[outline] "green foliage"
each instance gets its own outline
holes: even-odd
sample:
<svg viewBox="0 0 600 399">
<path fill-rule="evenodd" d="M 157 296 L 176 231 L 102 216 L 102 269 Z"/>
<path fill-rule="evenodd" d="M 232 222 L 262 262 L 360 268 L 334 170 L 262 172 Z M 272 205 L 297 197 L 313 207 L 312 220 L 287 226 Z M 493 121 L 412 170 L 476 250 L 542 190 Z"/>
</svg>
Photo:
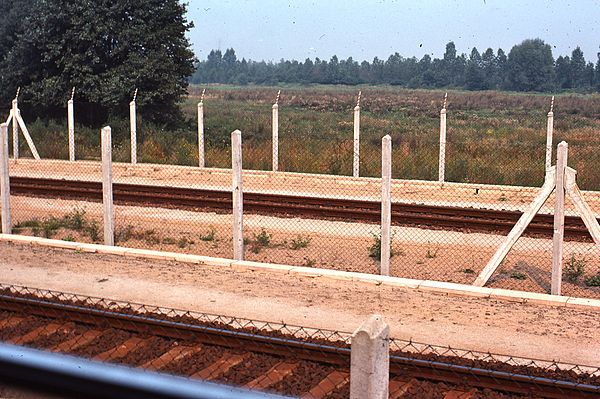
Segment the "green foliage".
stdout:
<svg viewBox="0 0 600 399">
<path fill-rule="evenodd" d="M 311 237 L 307 236 L 298 235 L 297 237 L 291 239 L 290 248 L 294 250 L 298 250 L 302 248 L 306 248 L 309 244 L 311 241 Z"/>
<path fill-rule="evenodd" d="M 381 258 L 381 233 L 372 233 L 372 236 L 373 242 L 369 248 L 369 257 L 374 258 L 372 259 L 380 260 Z M 395 254 L 392 247 L 393 235 L 392 233 L 392 236 L 390 240 L 390 257 L 394 256 Z"/>
<path fill-rule="evenodd" d="M 61 0 L 30 1 L 27 8 L 20 1 L 1 3 L 15 3 L 8 13 L 18 13 L 17 7 L 22 7 L 27 16 L 18 21 L 23 27 L 17 36 L 10 35 L 10 50 L 0 65 L 0 91 L 3 103 L 13 96 L 18 85 L 23 88 L 22 107 L 40 115 L 56 114 L 63 109 L 73 87 L 77 87 L 78 119 L 97 124 L 105 122 L 112 115 L 126 115 L 135 87 L 140 89 L 137 103 L 140 113 L 149 119 L 162 121 L 180 116 L 177 105 L 186 89 L 188 76 L 193 72 L 194 57 L 186 34 L 193 25 L 186 20 L 186 7 L 177 0 L 151 0 L 136 2 L 103 0 L 66 2 Z M 0 39 L 0 49 L 6 46 Z M 16 27 L 5 27 L 12 30 Z"/>
<path fill-rule="evenodd" d="M 588 286 L 596 287 L 600 287 L 600 274 L 594 276 L 586 278 L 585 280 L 585 284 Z"/>
<path fill-rule="evenodd" d="M 282 59 L 279 63 L 239 60 L 232 48 L 226 50 L 224 54 L 219 50 L 211 50 L 206 60 L 199 62 L 190 82 L 195 84 L 224 83 L 245 85 L 249 83 L 272 85 L 291 83 L 343 84 L 347 85 L 366 84 L 383 84 L 400 85 L 412 88 L 425 88 L 458 87 L 470 90 L 505 89 L 520 91 L 549 91 L 557 87 L 568 89 L 572 88 L 587 90 L 600 85 L 600 69 L 591 63 L 587 64 L 579 46 L 574 50 L 571 58 L 559 56 L 555 67 L 551 46 L 538 39 L 530 39 L 512 47 L 508 57 L 501 48 L 495 53 L 490 47 L 482 54 L 474 47 L 469 55 L 459 54 L 453 41 L 448 43 L 442 59 L 433 59 L 427 53 L 419 60 L 414 57 L 404 57 L 398 53 L 391 54 L 385 61 L 375 58 L 372 62 L 364 61 L 360 63 L 352 58 L 340 59 L 334 55 L 329 60 L 307 59 L 303 62 Z"/>
<path fill-rule="evenodd" d="M 270 234 L 263 228 L 261 230 L 259 234 L 254 234 L 254 242 L 259 245 L 263 247 L 267 247 L 271 244 L 272 235 Z"/>
<path fill-rule="evenodd" d="M 516 271 L 512 271 L 514 272 L 511 272 L 510 277 L 517 280 L 525 280 L 527 277 L 528 276 L 524 273 Z"/>
<path fill-rule="evenodd" d="M 587 263 L 586 258 L 578 259 L 573 252 L 570 258 L 564 265 L 563 272 L 563 276 L 567 281 L 575 283 L 579 280 L 579 278 L 585 274 L 585 268 Z"/>
<path fill-rule="evenodd" d="M 62 229 L 80 232 L 89 236 L 92 241 L 97 241 L 99 238 L 99 228 L 96 221 L 88 220 L 84 210 L 76 209 L 59 218 L 52 217 L 41 219 L 31 219 L 18 223 L 13 227 L 18 231 L 22 231 L 29 228 L 34 236 L 39 236 L 41 232 L 44 238 L 53 238 L 57 232 Z M 72 235 L 67 236 L 72 238 Z"/>
<path fill-rule="evenodd" d="M 509 88 L 518 91 L 550 91 L 554 86 L 555 73 L 554 70 L 554 61 L 551 46 L 540 39 L 528 39 L 517 45 L 512 48 L 508 56 L 507 71 L 507 76 Z"/>
<path fill-rule="evenodd" d="M 200 240 L 205 242 L 209 242 L 214 240 L 215 238 L 215 232 L 214 228 L 211 228 L 207 234 L 203 235 L 200 236 Z"/>
</svg>

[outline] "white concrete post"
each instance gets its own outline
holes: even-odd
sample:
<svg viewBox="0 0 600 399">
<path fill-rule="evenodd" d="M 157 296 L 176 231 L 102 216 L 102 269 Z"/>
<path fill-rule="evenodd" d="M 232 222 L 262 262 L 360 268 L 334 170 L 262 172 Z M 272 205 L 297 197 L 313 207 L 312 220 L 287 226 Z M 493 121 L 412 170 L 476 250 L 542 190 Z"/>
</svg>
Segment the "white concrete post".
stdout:
<svg viewBox="0 0 600 399">
<path fill-rule="evenodd" d="M 447 94 L 446 92 L 444 99 L 443 107 L 440 112 L 440 127 L 439 158 L 439 162 L 438 181 L 442 184 L 445 180 L 445 169 L 446 147 L 446 133 L 447 129 L 446 120 L 446 112 Z"/>
<path fill-rule="evenodd" d="M 565 203 L 565 178 L 568 159 L 568 144 L 563 141 L 558 146 L 557 153 L 556 176 L 555 199 L 554 221 L 553 232 L 553 245 L 552 268 L 551 295 L 561 295 L 563 256 L 564 224 L 565 211 L 564 207 Z"/>
<path fill-rule="evenodd" d="M 74 96 L 75 88 L 73 88 L 71 98 L 68 102 L 68 131 L 69 153 L 69 160 L 74 162 L 75 158 L 75 148 L 74 125 Z"/>
<path fill-rule="evenodd" d="M 371 315 L 354 333 L 351 340 L 351 361 L 350 394 L 350 399 L 388 399 L 389 395 L 389 327 L 379 315 Z"/>
<path fill-rule="evenodd" d="M 10 199 L 9 165 L 8 134 L 8 125 L 4 123 L 0 125 L 0 195 L 1 205 L 2 233 L 5 234 L 12 234 Z"/>
<path fill-rule="evenodd" d="M 360 173 L 360 106 L 361 92 L 359 91 L 357 102 L 357 104 L 354 109 L 354 126 L 353 149 L 353 177 L 359 177 Z"/>
<path fill-rule="evenodd" d="M 18 105 L 18 100 L 16 97 L 12 102 L 12 107 L 13 117 L 12 121 L 13 147 L 13 158 L 18 160 L 19 156 L 19 133 L 18 116 L 19 112 Z M 17 96 L 18 98 L 18 91 Z"/>
<path fill-rule="evenodd" d="M 244 260 L 243 227 L 243 198 L 242 175 L 242 144 L 241 133 L 238 129 L 231 133 L 232 151 L 232 173 L 233 179 L 232 183 L 233 207 L 233 251 L 235 260 Z"/>
<path fill-rule="evenodd" d="M 547 134 L 546 147 L 545 168 L 546 174 L 547 174 L 552 165 L 552 154 L 553 132 L 553 121 L 554 113 L 553 115 L 554 95 L 551 101 L 551 105 L 549 113 L 547 115 Z"/>
<path fill-rule="evenodd" d="M 278 91 L 277 97 L 275 102 L 272 107 L 272 168 L 273 172 L 278 171 L 278 144 L 279 122 L 278 103 L 280 95 L 280 91 Z"/>
<path fill-rule="evenodd" d="M 198 104 L 198 147 L 199 163 L 199 167 L 204 168 L 205 166 L 205 149 L 204 126 L 204 122 L 203 101 L 206 89 L 203 90 L 200 101 Z"/>
<path fill-rule="evenodd" d="M 387 134 L 382 140 L 382 168 L 381 219 L 381 226 L 380 249 L 381 256 L 380 263 L 380 275 L 384 275 L 388 276 L 390 268 L 391 246 L 391 168 L 392 164 L 391 157 L 392 150 L 391 137 Z"/>
<path fill-rule="evenodd" d="M 102 162 L 102 174 L 103 196 L 103 218 L 104 240 L 105 245 L 114 245 L 114 215 L 113 194 L 112 171 L 112 155 L 111 132 L 111 127 L 104 127 L 101 132 Z"/>
<path fill-rule="evenodd" d="M 136 100 L 138 89 L 136 88 L 133 99 L 130 103 L 130 122 L 131 144 L 131 163 L 136 165 L 137 161 L 137 131 L 136 108 Z"/>
</svg>

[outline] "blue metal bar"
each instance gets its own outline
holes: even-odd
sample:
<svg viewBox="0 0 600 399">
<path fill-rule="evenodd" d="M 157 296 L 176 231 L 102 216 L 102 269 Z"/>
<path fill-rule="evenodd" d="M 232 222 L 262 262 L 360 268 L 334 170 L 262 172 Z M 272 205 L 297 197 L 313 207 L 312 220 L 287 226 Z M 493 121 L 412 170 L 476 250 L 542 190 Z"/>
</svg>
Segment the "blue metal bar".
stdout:
<svg viewBox="0 0 600 399">
<path fill-rule="evenodd" d="M 63 396 L 72 397 L 140 399 L 144 398 L 173 399 L 282 399 L 286 397 L 190 379 L 88 360 L 71 356 L 0 343 L 0 380 L 9 385 L 20 386 L 32 390 L 58 393 Z"/>
</svg>

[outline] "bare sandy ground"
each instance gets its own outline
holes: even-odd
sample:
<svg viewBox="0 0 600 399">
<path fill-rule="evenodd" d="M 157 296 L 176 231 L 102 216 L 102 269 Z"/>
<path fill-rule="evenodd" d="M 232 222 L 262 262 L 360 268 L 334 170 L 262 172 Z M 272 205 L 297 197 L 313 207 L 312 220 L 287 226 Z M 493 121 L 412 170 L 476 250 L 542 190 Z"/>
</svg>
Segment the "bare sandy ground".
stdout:
<svg viewBox="0 0 600 399">
<path fill-rule="evenodd" d="M 169 262 L 140 260 L 107 255 L 89 254 L 18 244 L 0 243 L 0 269 L 2 282 L 130 301 L 240 317 L 352 332 L 370 313 L 381 313 L 390 324 L 393 337 L 452 347 L 596 366 L 600 366 L 600 316 L 595 312 L 493 300 L 450 296 L 364 283 L 342 281 L 261 271 L 237 270 Z"/>
</svg>

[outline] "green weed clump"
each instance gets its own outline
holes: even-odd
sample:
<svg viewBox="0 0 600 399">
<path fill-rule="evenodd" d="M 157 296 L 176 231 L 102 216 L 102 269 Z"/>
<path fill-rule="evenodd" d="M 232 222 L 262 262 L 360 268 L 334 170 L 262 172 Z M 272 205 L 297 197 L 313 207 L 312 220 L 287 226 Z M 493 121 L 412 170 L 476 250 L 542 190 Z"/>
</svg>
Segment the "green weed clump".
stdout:
<svg viewBox="0 0 600 399">
<path fill-rule="evenodd" d="M 52 238 L 61 230 L 74 231 L 86 235 L 94 242 L 98 241 L 100 233 L 98 225 L 95 220 L 89 220 L 86 216 L 86 211 L 79 209 L 75 209 L 61 217 L 36 218 L 28 220 L 15 224 L 14 229 L 16 233 L 22 232 L 26 229 L 30 229 L 33 236 L 42 236 L 46 238 Z M 74 239 L 71 233 L 65 239 L 69 238 Z"/>
<path fill-rule="evenodd" d="M 585 270 L 587 262 L 585 258 L 579 259 L 573 253 L 568 261 L 564 264 L 563 273 L 563 277 L 568 281 L 574 283 L 578 281 L 585 273 Z"/>
</svg>

